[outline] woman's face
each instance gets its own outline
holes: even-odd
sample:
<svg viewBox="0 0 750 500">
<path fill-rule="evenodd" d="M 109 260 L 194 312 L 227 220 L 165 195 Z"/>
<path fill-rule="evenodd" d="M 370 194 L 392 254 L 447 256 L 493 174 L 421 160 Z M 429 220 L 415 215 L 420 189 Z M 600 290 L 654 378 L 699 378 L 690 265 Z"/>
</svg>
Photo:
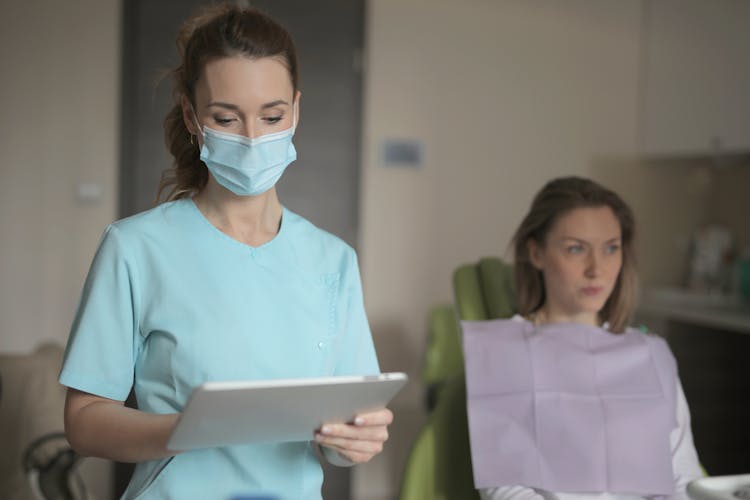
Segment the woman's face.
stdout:
<svg viewBox="0 0 750 500">
<path fill-rule="evenodd" d="M 206 64 L 195 88 L 195 110 L 198 124 L 212 129 L 253 138 L 288 129 L 293 126 L 298 108 L 299 92 L 295 95 L 288 70 L 281 60 L 274 58 L 249 59 L 243 55 L 212 60 Z M 202 145 L 202 136 L 196 125 L 196 120 L 188 99 L 183 97 L 182 104 L 184 118 L 190 133 L 195 134 Z"/>
<path fill-rule="evenodd" d="M 543 273 L 546 295 L 545 307 L 547 314 L 563 319 L 597 325 L 598 315 L 615 287 L 622 265 L 621 228 L 618 220 L 609 206 L 573 209 L 559 218 L 548 233 L 543 246 L 530 240 L 529 247 L 532 264 Z"/>
</svg>

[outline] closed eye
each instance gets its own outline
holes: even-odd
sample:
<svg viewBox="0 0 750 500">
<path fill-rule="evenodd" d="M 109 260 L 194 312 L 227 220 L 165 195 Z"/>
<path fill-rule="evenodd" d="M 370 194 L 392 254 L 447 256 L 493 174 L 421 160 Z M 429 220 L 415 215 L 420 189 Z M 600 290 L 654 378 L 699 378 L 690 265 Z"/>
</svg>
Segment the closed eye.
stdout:
<svg viewBox="0 0 750 500">
<path fill-rule="evenodd" d="M 214 119 L 217 124 L 224 126 L 226 126 L 237 120 L 234 118 L 225 118 L 215 117 Z"/>
</svg>

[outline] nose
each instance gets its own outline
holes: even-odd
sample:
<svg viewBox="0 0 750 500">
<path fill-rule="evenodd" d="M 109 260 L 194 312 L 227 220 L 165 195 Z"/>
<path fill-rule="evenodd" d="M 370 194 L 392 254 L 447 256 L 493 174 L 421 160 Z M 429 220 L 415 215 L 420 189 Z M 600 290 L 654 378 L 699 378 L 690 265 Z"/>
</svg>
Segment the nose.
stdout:
<svg viewBox="0 0 750 500">
<path fill-rule="evenodd" d="M 247 138 L 253 139 L 262 134 L 259 129 L 256 125 L 252 120 L 247 122 L 244 128 L 243 133 Z"/>
<path fill-rule="evenodd" d="M 597 254 L 597 253 L 593 251 L 589 253 L 586 264 L 585 273 L 586 277 L 591 278 L 595 278 L 599 276 L 601 271 L 601 258 Z"/>
</svg>

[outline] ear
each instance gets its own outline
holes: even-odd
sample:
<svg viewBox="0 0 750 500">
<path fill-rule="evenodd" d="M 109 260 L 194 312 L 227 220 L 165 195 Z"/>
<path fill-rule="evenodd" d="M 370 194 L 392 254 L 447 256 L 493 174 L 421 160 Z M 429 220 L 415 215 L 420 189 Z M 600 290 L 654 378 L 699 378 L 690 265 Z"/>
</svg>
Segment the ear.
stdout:
<svg viewBox="0 0 750 500">
<path fill-rule="evenodd" d="M 182 114 L 183 121 L 189 133 L 195 136 L 199 136 L 200 132 L 197 127 L 197 117 L 190 102 L 188 98 L 183 94 L 180 98 L 180 103 Z"/>
<path fill-rule="evenodd" d="M 537 241 L 531 238 L 527 242 L 527 248 L 530 262 L 537 270 L 542 271 L 544 267 L 544 249 Z"/>
</svg>

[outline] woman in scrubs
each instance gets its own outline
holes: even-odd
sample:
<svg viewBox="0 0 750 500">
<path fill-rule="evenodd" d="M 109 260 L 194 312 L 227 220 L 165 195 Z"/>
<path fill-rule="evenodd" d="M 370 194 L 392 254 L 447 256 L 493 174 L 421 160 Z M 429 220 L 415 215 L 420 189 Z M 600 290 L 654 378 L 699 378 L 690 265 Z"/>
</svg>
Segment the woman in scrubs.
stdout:
<svg viewBox="0 0 750 500">
<path fill-rule="evenodd" d="M 182 63 L 173 71 L 175 104 L 165 120 L 166 141 L 175 163 L 163 178 L 159 193 L 168 193 L 168 200 L 155 208 L 107 226 L 89 273 L 71 332 L 59 381 L 68 388 L 65 416 L 67 437 L 78 453 L 138 464 L 123 499 L 227 499 L 236 494 L 264 494 L 283 499 L 320 499 L 323 474 L 313 448 L 319 446 L 330 463 L 345 465 L 367 462 L 382 449 L 393 414 L 387 409 L 361 414 L 350 424 L 327 424 L 311 434 L 311 442 L 253 444 L 176 453 L 165 448 L 167 440 L 192 389 L 205 381 L 248 380 L 380 373 L 364 308 L 356 255 L 351 247 L 281 205 L 274 186 L 286 167 L 297 158 L 292 139 L 298 121 L 300 96 L 295 48 L 288 31 L 260 11 L 226 4 L 209 8 L 184 24 L 177 42 Z M 137 398 L 138 410 L 123 406 L 132 387 Z"/>
<path fill-rule="evenodd" d="M 475 484 L 484 499 L 496 500 L 686 498 L 686 483 L 702 475 L 691 435 L 689 410 L 681 388 L 674 359 L 663 339 L 626 327 L 635 306 L 634 218 L 630 209 L 617 194 L 587 179 L 571 177 L 552 180 L 538 193 L 514 237 L 518 314 L 511 319 L 463 323 L 466 362 L 469 420 Z"/>
</svg>

